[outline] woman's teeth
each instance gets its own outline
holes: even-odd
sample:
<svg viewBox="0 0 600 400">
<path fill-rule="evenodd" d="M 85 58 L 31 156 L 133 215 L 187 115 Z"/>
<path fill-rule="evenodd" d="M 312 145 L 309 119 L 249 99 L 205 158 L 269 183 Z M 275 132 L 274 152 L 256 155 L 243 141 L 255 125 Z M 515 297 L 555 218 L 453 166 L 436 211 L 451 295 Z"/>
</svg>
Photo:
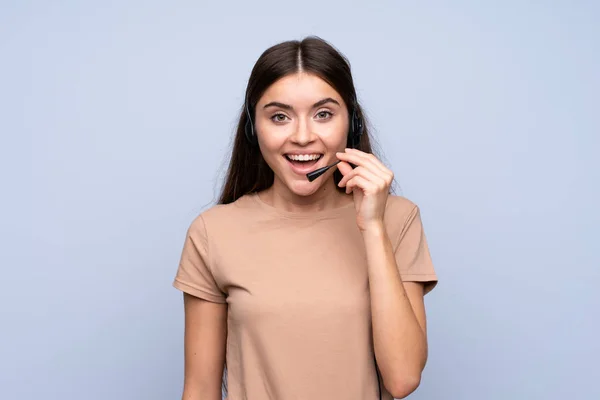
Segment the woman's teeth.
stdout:
<svg viewBox="0 0 600 400">
<path fill-rule="evenodd" d="M 311 161 L 319 159 L 322 156 L 318 154 L 314 154 L 310 155 L 286 155 L 287 158 L 293 161 Z"/>
</svg>

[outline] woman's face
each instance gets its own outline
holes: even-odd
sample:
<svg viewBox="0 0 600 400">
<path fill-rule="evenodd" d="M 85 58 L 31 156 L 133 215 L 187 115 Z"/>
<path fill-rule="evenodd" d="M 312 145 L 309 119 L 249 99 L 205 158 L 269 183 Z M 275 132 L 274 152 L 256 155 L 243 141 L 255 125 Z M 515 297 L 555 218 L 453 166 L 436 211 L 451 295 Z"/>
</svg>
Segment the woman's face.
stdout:
<svg viewBox="0 0 600 400">
<path fill-rule="evenodd" d="M 275 173 L 274 190 L 288 190 L 299 196 L 310 196 L 326 184 L 334 187 L 332 176 L 334 167 L 311 183 L 307 180 L 306 173 L 338 161 L 334 154 L 346 147 L 349 122 L 347 106 L 334 88 L 317 76 L 305 73 L 297 73 L 280 79 L 270 86 L 257 103 L 255 119 L 258 141 L 264 159 Z"/>
</svg>

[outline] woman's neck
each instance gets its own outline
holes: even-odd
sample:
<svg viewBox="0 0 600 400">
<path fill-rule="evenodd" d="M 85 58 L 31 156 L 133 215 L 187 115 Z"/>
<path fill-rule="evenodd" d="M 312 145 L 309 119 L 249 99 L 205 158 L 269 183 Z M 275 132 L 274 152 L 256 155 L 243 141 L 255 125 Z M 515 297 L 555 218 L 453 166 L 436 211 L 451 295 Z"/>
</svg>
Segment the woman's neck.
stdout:
<svg viewBox="0 0 600 400">
<path fill-rule="evenodd" d="M 353 200 L 352 196 L 338 190 L 332 178 L 331 181 L 323 185 L 316 191 L 307 195 L 300 195 L 296 193 L 282 183 L 276 180 L 272 186 L 258 194 L 261 200 L 275 208 L 285 211 L 296 212 L 313 212 L 322 211 L 339 208 L 349 204 Z"/>
</svg>

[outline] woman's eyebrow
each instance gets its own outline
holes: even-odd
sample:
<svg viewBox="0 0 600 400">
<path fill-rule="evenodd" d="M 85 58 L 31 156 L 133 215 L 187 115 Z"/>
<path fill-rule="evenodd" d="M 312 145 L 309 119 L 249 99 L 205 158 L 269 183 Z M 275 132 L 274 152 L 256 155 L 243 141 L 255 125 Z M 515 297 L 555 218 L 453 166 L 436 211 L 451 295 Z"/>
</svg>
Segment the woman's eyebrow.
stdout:
<svg viewBox="0 0 600 400">
<path fill-rule="evenodd" d="M 332 98 L 328 97 L 319 101 L 313 105 L 313 108 L 317 108 L 325 104 L 329 103 L 333 103 L 339 106 L 340 106 L 339 102 Z"/>
<path fill-rule="evenodd" d="M 266 104 L 263 108 L 265 109 L 269 107 L 276 107 L 285 109 L 289 110 L 293 110 L 293 107 L 290 105 L 275 101 Z M 329 103 L 333 103 L 339 106 L 340 104 L 339 102 L 332 98 L 328 97 L 321 100 L 317 102 L 313 105 L 313 108 L 317 108 L 325 104 Z"/>
<path fill-rule="evenodd" d="M 291 110 L 293 110 L 293 107 L 290 105 L 285 104 L 280 102 L 273 101 L 273 102 L 268 103 L 265 105 L 264 105 L 263 109 L 265 109 L 269 107 L 276 107 Z"/>
</svg>

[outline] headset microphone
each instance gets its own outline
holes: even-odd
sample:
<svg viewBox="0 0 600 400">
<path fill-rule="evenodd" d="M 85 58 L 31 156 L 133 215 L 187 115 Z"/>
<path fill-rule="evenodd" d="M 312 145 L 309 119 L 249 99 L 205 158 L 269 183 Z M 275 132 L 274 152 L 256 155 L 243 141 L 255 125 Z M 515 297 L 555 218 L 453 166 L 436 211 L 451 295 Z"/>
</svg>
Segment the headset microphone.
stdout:
<svg viewBox="0 0 600 400">
<path fill-rule="evenodd" d="M 310 172 L 306 174 L 308 180 L 312 182 L 313 181 L 324 173 L 329 169 L 334 166 L 338 164 L 341 160 L 339 160 L 334 163 L 328 166 L 326 166 Z"/>
</svg>

